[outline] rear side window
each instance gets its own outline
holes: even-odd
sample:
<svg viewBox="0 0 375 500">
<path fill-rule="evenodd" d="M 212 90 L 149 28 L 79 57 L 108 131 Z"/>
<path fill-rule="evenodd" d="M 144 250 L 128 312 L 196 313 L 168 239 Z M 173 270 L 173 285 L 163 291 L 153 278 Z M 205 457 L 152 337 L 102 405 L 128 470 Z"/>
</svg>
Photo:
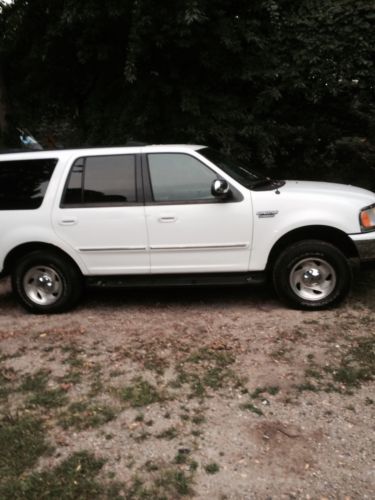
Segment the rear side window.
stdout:
<svg viewBox="0 0 375 500">
<path fill-rule="evenodd" d="M 119 205 L 136 202 L 136 176 L 135 155 L 112 155 L 110 156 L 102 156 L 79 158 L 73 165 L 67 183 L 62 202 L 62 206 L 75 206 L 80 205 L 89 206 L 112 205 Z"/>
<path fill-rule="evenodd" d="M 42 203 L 51 177 L 58 160 L 56 159 L 36 159 L 33 160 L 0 161 L 0 210 L 30 210 L 39 208 Z"/>
</svg>

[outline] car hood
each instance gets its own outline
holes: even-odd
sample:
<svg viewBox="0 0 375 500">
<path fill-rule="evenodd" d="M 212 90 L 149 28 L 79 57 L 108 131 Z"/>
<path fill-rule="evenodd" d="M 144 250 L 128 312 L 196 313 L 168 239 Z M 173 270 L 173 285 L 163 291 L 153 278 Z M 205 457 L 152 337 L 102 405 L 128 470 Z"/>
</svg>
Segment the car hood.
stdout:
<svg viewBox="0 0 375 500">
<path fill-rule="evenodd" d="M 357 206 L 358 202 L 362 206 L 370 205 L 370 204 L 375 203 L 375 193 L 368 190 L 353 186 L 335 183 L 323 182 L 307 181 L 289 180 L 278 190 L 283 194 L 290 194 L 295 197 L 299 195 L 317 198 L 324 198 L 328 197 L 333 198 L 345 198 L 348 202 L 353 201 Z"/>
</svg>

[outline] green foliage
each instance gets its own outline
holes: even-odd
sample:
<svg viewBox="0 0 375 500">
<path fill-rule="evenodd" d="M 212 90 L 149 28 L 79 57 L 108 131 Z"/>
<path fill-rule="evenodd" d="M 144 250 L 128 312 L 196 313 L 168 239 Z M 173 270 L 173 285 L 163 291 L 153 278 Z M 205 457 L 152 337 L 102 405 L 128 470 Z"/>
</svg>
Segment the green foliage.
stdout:
<svg viewBox="0 0 375 500">
<path fill-rule="evenodd" d="M 187 142 L 204 143 L 233 153 L 276 176 L 292 175 L 358 182 L 375 189 L 373 165 L 375 156 L 375 114 L 372 53 L 375 42 L 375 8 L 372 0 L 260 0 L 250 2 L 239 0 L 185 0 L 181 2 L 144 0 L 117 2 L 113 0 L 104 3 L 97 0 L 74 1 L 16 0 L 14 5 L 4 8 L 0 16 L 0 59 L 3 63 L 10 113 L 8 122 L 29 127 L 42 138 L 52 134 L 67 144 L 124 144 L 129 138 L 151 142 Z"/>
</svg>

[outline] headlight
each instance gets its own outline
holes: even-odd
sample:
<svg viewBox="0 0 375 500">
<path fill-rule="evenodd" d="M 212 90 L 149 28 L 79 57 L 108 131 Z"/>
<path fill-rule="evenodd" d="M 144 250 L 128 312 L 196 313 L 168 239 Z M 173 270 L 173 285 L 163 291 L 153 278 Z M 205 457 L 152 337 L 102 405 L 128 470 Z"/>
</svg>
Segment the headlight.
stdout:
<svg viewBox="0 0 375 500">
<path fill-rule="evenodd" d="M 365 208 L 361 210 L 360 215 L 360 220 L 361 230 L 365 232 L 366 231 L 370 231 L 375 230 L 375 204 L 372 205 Z"/>
</svg>

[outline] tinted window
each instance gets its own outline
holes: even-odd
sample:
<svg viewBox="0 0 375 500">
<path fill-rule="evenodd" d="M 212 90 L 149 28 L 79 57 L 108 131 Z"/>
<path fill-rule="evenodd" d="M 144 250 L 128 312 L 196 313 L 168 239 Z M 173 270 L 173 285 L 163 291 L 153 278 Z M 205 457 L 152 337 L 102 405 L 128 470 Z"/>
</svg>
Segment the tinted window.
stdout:
<svg viewBox="0 0 375 500">
<path fill-rule="evenodd" d="M 213 181 L 217 178 L 217 174 L 193 157 L 185 154 L 178 154 L 171 153 L 167 154 L 149 154 L 148 159 L 152 188 L 154 201 L 194 201 L 214 199 L 211 193 L 211 186 Z"/>
<path fill-rule="evenodd" d="M 136 203 L 136 180 L 135 159 L 134 155 L 116 155 L 114 156 L 104 156 L 81 158 L 77 160 L 72 167 L 64 197 L 63 205 L 72 205 L 83 204 L 90 205 Z"/>
<path fill-rule="evenodd" d="M 37 160 L 30 160 L 4 161 L 0 161 L 0 210 L 27 210 L 40 208 L 52 174 L 57 163 L 57 159 L 39 159 Z"/>
</svg>

